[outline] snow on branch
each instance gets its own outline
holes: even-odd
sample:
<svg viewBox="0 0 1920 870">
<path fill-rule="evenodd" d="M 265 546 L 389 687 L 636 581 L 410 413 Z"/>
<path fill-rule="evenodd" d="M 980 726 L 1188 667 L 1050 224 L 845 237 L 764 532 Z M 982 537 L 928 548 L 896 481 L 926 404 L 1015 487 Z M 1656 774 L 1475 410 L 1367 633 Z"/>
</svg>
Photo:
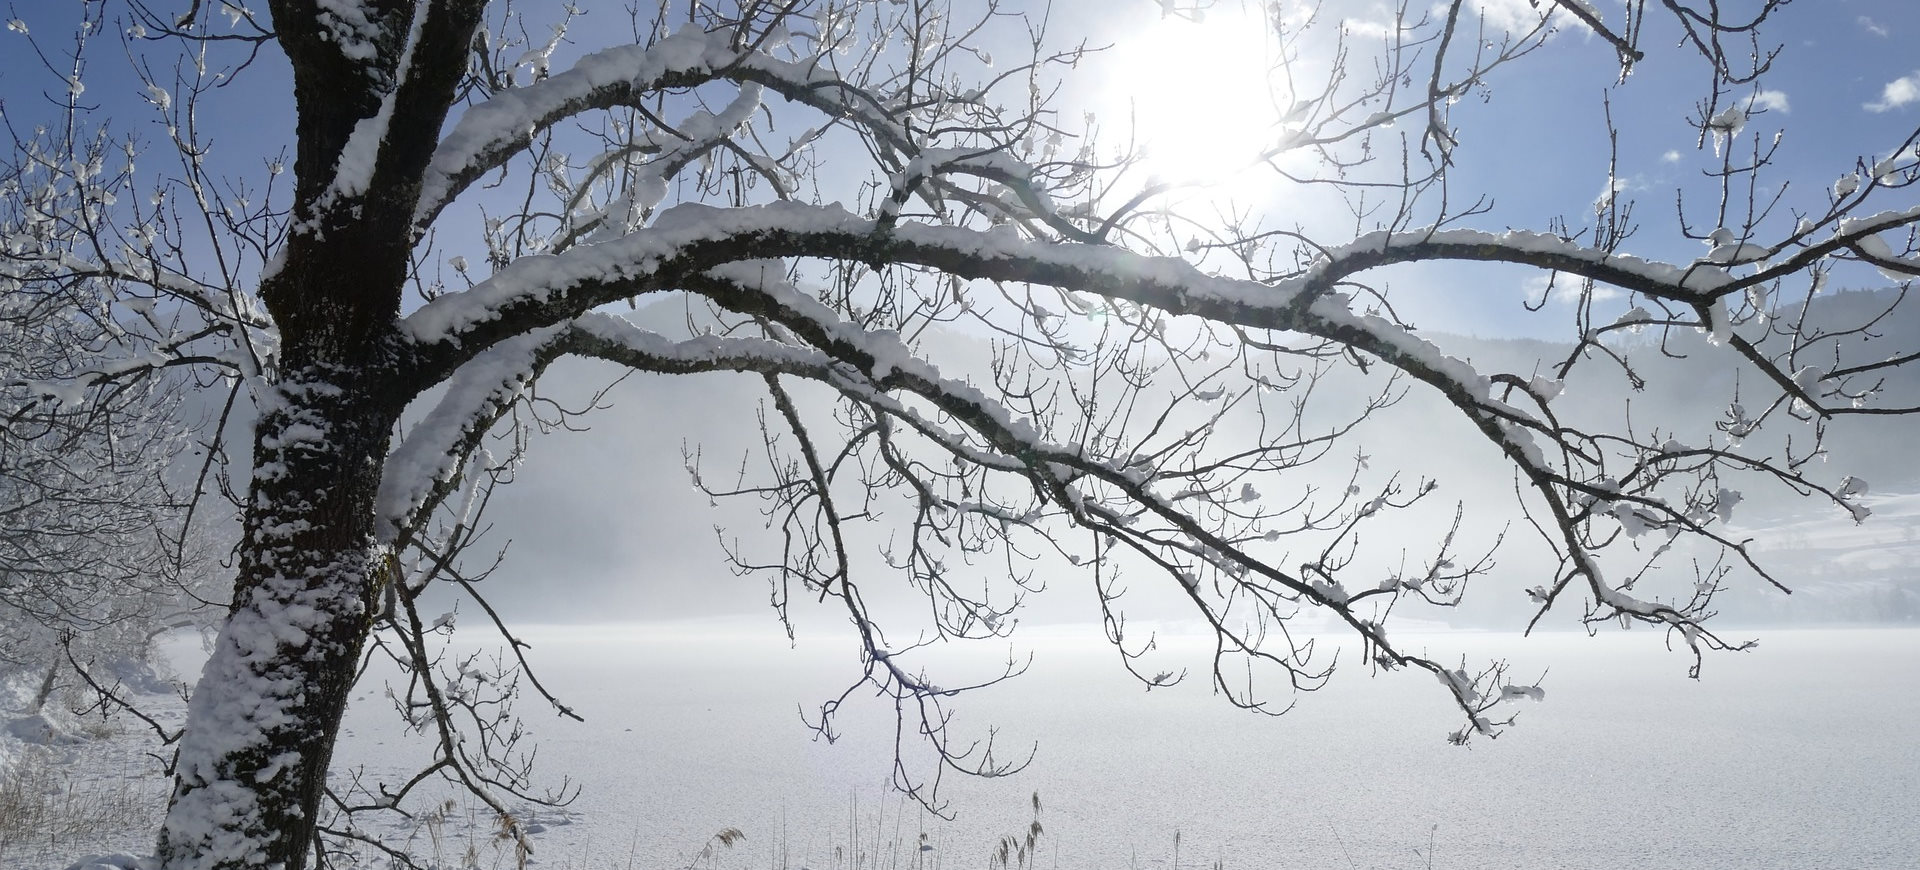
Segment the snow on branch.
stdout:
<svg viewBox="0 0 1920 870">
<path fill-rule="evenodd" d="M 334 167 L 331 182 L 312 205 L 312 213 L 318 215 L 330 209 L 335 202 L 355 199 L 364 195 L 372 184 L 403 86 L 412 74 L 415 57 L 429 13 L 425 5 L 416 5 L 396 66 L 373 114 L 359 120 L 341 149 Z M 342 49 L 357 45 L 371 51 L 371 44 L 341 41 Z"/>
<path fill-rule="evenodd" d="M 578 213 L 572 226 L 567 227 L 548 245 L 549 250 L 566 250 L 583 236 L 590 239 L 630 232 L 640 219 L 657 208 L 667 195 L 670 180 L 694 160 L 709 159 L 712 151 L 747 122 L 761 104 L 763 88 L 755 83 L 742 84 L 736 97 L 717 115 L 701 108 L 676 124 L 672 130 L 646 134 L 645 139 L 600 155 L 588 166 L 588 178 L 623 164 L 631 153 L 655 152 L 653 158 L 638 170 L 637 177 L 617 196 L 601 206 L 584 210 L 579 208 L 591 194 L 592 184 L 577 185 L 566 212 Z M 761 166 L 760 173 L 784 193 L 785 182 L 773 171 Z"/>
<path fill-rule="evenodd" d="M 433 300 L 403 321 L 404 336 L 423 346 L 458 346 L 474 338 L 483 344 L 528 328 L 560 322 L 606 303 L 672 287 L 688 276 L 728 262 L 771 257 L 807 257 L 910 264 L 941 269 L 957 276 L 1041 284 L 1112 297 L 1241 326 L 1300 331 L 1305 308 L 1363 331 L 1381 327 L 1361 322 L 1345 305 L 1322 302 L 1338 281 L 1371 268 L 1410 261 L 1455 259 L 1512 262 L 1578 274 L 1651 296 L 1704 307 L 1741 284 L 1715 264 L 1676 265 L 1612 254 L 1542 233 L 1429 230 L 1372 234 L 1325 252 L 1308 270 L 1272 284 L 1208 275 L 1181 259 L 1144 256 L 1118 247 L 1037 241 L 1004 226 L 991 230 L 909 223 L 884 228 L 841 207 L 778 202 L 760 206 L 723 209 L 687 203 L 665 210 L 652 225 L 623 237 L 554 254 L 522 257 L 469 290 Z"/>
<path fill-rule="evenodd" d="M 475 179 L 525 149 L 539 132 L 584 111 L 636 104 L 649 95 L 669 89 L 686 88 L 723 78 L 770 88 L 785 96 L 826 109 L 836 117 L 855 116 L 869 129 L 901 146 L 909 140 L 904 131 L 879 111 L 847 96 L 845 86 L 824 66 L 782 60 L 762 53 L 731 48 L 726 35 L 687 27 L 652 45 L 620 46 L 590 54 L 565 71 L 521 88 L 503 91 L 467 111 L 437 147 L 427 169 L 413 225 L 420 233 L 455 196 Z M 745 119 L 731 110 L 715 124 L 725 131 Z"/>
<path fill-rule="evenodd" d="M 711 80 L 713 71 L 738 58 L 722 37 L 688 27 L 654 44 L 619 46 L 590 54 L 565 71 L 521 88 L 504 90 L 466 111 L 437 147 L 426 170 L 414 223 L 418 233 L 469 183 L 527 146 L 538 132 L 567 117 L 594 108 L 618 105 L 655 90 L 696 85 Z"/>
<path fill-rule="evenodd" d="M 391 546 L 407 537 L 425 519 L 425 515 L 455 487 L 466 457 L 539 372 L 558 355 L 555 344 L 565 328 L 554 325 L 503 341 L 472 358 L 449 379 L 437 406 L 392 449 L 386 462 L 376 502 L 382 545 Z"/>
<path fill-rule="evenodd" d="M 672 134 L 686 142 L 661 156 L 651 178 L 636 193 L 657 203 L 656 189 L 692 156 L 705 151 L 742 124 L 758 105 L 761 87 L 834 118 L 849 120 L 899 162 L 895 174 L 901 195 L 939 173 L 966 174 L 994 182 L 1011 192 L 1025 212 L 1065 237 L 1096 242 L 1097 235 L 1081 231 L 1059 215 L 1050 196 L 1035 181 L 1033 167 L 1007 153 L 1006 143 L 972 148 L 930 147 L 919 142 L 884 99 L 838 77 L 827 64 L 782 59 L 763 52 L 733 48 L 726 35 L 687 28 L 651 45 L 621 46 L 587 55 L 570 69 L 521 88 L 502 91 L 467 111 L 439 144 L 429 164 L 413 223 L 416 235 L 425 231 L 440 211 L 477 178 L 525 150 L 542 130 L 586 111 L 639 103 L 653 94 L 724 79 L 740 84 L 743 96 L 720 115 L 695 119 L 700 123 Z M 922 190 L 932 203 L 940 197 Z"/>
<path fill-rule="evenodd" d="M 391 454 L 381 484 L 378 505 L 385 545 L 405 537 L 458 482 L 458 474 L 471 450 L 552 361 L 564 355 L 592 356 L 619 362 L 641 370 L 666 373 L 725 371 L 780 372 L 827 380 L 837 361 L 821 352 L 770 341 L 706 336 L 676 341 L 606 314 L 588 314 L 575 320 L 500 342 L 463 365 L 450 380 L 436 407 L 408 433 Z"/>
</svg>

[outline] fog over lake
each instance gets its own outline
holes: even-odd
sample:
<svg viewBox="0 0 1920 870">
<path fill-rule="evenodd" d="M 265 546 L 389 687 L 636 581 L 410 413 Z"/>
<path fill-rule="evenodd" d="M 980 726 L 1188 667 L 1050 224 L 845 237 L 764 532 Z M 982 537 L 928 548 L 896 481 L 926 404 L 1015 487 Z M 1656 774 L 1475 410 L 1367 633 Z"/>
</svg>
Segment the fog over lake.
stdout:
<svg viewBox="0 0 1920 870">
<path fill-rule="evenodd" d="M 982 866 L 1001 836 L 1025 834 L 1041 799 L 1039 867 L 1169 868 L 1179 836 L 1179 866 L 1361 868 L 1911 868 L 1920 846 L 1913 808 L 1920 805 L 1920 629 L 1728 631 L 1762 640 L 1755 652 L 1709 656 L 1702 681 L 1686 679 L 1687 658 L 1647 631 L 1516 636 L 1447 631 L 1414 640 L 1476 661 L 1508 656 L 1523 683 L 1544 674 L 1545 702 L 1523 705 L 1517 726 L 1462 750 L 1443 738 L 1460 723 L 1444 692 L 1428 674 L 1369 676 L 1345 650 L 1335 683 L 1277 719 L 1234 709 L 1206 689 L 1203 648 L 1163 635 L 1164 661 L 1196 668 L 1183 685 L 1145 692 L 1091 630 L 1022 628 L 1013 650 L 1035 656 L 1027 675 L 954 700 L 956 740 L 998 734 L 996 756 L 1016 758 L 1037 747 L 1032 766 L 1014 777 L 989 781 L 949 775 L 941 789 L 957 819 L 942 823 L 887 789 L 894 731 L 890 705 L 857 691 L 842 715 L 838 743 L 815 742 L 797 714 L 839 694 L 860 669 L 847 636 L 804 634 L 790 650 L 769 615 L 758 621 L 538 628 L 527 633 L 540 676 L 588 721 L 559 721 L 531 697 L 521 700 L 549 781 L 568 774 L 584 793 L 566 812 L 541 812 L 535 859 L 547 867 L 687 867 L 710 836 L 731 825 L 747 835 L 700 866 L 825 868 L 863 866 Z M 393 771 L 401 746 L 390 707 L 373 687 L 355 703 L 337 762 Z M 930 673 L 981 673 L 1005 662 L 1006 646 L 966 644 L 930 665 Z M 925 749 L 910 729 L 904 738 L 913 774 L 928 773 Z"/>
</svg>

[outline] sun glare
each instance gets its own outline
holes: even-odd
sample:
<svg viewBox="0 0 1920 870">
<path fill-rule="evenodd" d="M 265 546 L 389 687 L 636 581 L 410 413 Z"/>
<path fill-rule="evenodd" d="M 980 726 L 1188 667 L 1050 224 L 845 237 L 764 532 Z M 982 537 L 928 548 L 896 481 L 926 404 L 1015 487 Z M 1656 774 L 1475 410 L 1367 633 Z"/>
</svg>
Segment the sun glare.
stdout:
<svg viewBox="0 0 1920 870">
<path fill-rule="evenodd" d="M 1114 47 L 1114 73 L 1102 99 L 1110 107 L 1105 126 L 1110 132 L 1130 129 L 1151 174 L 1165 181 L 1206 183 L 1224 181 L 1256 160 L 1282 136 L 1279 118 L 1291 99 L 1275 81 L 1270 33 L 1262 11 L 1221 2 L 1204 15 L 1169 13 L 1117 41 Z"/>
</svg>

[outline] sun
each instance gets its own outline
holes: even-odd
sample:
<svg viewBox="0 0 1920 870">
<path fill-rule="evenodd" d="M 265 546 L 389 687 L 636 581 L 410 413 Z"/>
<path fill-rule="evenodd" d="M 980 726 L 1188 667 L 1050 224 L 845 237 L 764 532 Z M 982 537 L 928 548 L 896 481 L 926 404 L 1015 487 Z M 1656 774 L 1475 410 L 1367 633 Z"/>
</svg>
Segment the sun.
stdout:
<svg viewBox="0 0 1920 870">
<path fill-rule="evenodd" d="M 1292 100 L 1280 79 L 1271 29 L 1259 4 L 1217 3 L 1205 11 L 1170 12 L 1115 41 L 1112 59 L 1114 72 L 1100 97 L 1107 110 L 1103 125 L 1108 131 L 1129 131 L 1139 147 L 1148 173 L 1166 182 L 1210 184 L 1224 181 L 1250 166 L 1280 143 L 1286 132 L 1280 122 Z"/>
</svg>

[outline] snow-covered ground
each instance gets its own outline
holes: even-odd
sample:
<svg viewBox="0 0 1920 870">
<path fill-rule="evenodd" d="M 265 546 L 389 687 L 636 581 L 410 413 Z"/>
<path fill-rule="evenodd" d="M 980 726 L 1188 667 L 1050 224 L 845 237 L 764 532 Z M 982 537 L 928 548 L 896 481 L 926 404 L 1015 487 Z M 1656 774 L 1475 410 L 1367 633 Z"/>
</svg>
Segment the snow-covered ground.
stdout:
<svg viewBox="0 0 1920 870">
<path fill-rule="evenodd" d="M 76 859 L 103 852 L 148 851 L 165 806 L 168 784 L 161 774 L 166 751 L 151 728 L 126 714 L 103 717 L 98 710 L 74 709 L 79 695 L 60 693 L 39 712 L 30 712 L 40 683 L 36 675 L 20 675 L 0 683 L 0 868 L 63 868 Z M 138 699 L 143 711 L 164 728 L 177 728 L 184 716 L 184 704 L 166 681 L 170 675 L 122 674 L 118 682 L 123 696 Z"/>
<path fill-rule="evenodd" d="M 1544 672 L 1548 696 L 1502 738 L 1459 751 L 1441 739 L 1456 724 L 1429 678 L 1351 675 L 1278 720 L 1236 712 L 1195 684 L 1148 692 L 1120 677 L 1113 656 L 1069 632 L 1033 632 L 1034 672 L 963 701 L 955 727 L 968 736 L 997 725 L 1006 752 L 1039 746 L 1034 766 L 1010 781 L 950 780 L 957 821 L 945 824 L 886 794 L 891 719 L 871 702 L 850 712 L 839 744 L 811 742 L 794 711 L 830 696 L 853 667 L 842 645 L 804 636 L 796 651 L 770 635 L 706 626 L 573 626 L 529 632 L 548 683 L 584 713 L 586 725 L 528 710 L 550 780 L 567 774 L 584 792 L 570 808 L 534 815 L 534 866 L 568 870 L 722 868 L 885 870 L 982 865 L 1003 836 L 1026 831 L 1038 791 L 1044 828 L 1038 866 L 1170 868 L 1178 834 L 1180 867 L 1429 867 L 1591 870 L 1670 866 L 1762 870 L 1814 867 L 1909 870 L 1920 843 L 1909 814 L 1920 801 L 1920 746 L 1910 736 L 1920 711 L 1920 629 L 1765 631 L 1758 652 L 1710 659 L 1702 682 L 1684 679 L 1685 657 L 1666 652 L 1657 634 L 1547 635 L 1525 640 L 1454 631 L 1418 639 L 1474 657 L 1497 653 Z M 514 867 L 514 856 L 470 802 L 455 801 L 444 813 L 378 829 L 451 867 Z M 159 781 L 140 777 L 139 736 L 126 734 L 56 747 L 75 782 L 159 797 Z M 373 687 L 351 713 L 338 758 L 377 777 L 406 769 L 408 745 Z M 90 852 L 147 850 L 151 817 L 106 830 L 6 845 L 0 868 L 55 868 Z M 729 826 L 747 837 L 702 859 L 700 849 Z M 1170 655 L 1194 653 L 1170 641 Z"/>
<path fill-rule="evenodd" d="M 585 725 L 557 720 L 531 700 L 521 701 L 550 783 L 565 776 L 584 790 L 571 806 L 554 809 L 514 805 L 533 834 L 532 866 L 556 868 L 928 868 L 974 864 L 1034 819 L 1029 794 L 1044 798 L 1041 866 L 1168 868 L 1175 834 L 1183 834 L 1182 866 L 1348 866 L 1583 868 L 1678 866 L 1775 870 L 1811 866 L 1909 868 L 1920 834 L 1902 819 L 1920 800 L 1920 746 L 1910 736 L 1920 711 L 1920 629 L 1732 631 L 1764 641 L 1757 653 L 1709 658 L 1703 682 L 1682 679 L 1686 662 L 1649 634 L 1518 637 L 1434 628 L 1422 642 L 1471 656 L 1509 656 L 1529 682 L 1542 672 L 1549 696 L 1503 738 L 1462 752 L 1439 745 L 1454 723 L 1439 693 L 1415 678 L 1349 676 L 1275 721 L 1236 712 L 1194 684 L 1145 693 L 1085 631 L 1023 629 L 1019 640 L 1038 655 L 1033 673 L 957 703 L 963 737 L 996 725 L 1009 752 L 1039 746 L 1034 767 L 1009 782 L 951 781 L 958 821 L 942 824 L 886 790 L 892 736 L 889 712 L 872 703 L 848 713 L 839 745 L 813 741 L 794 713 L 835 695 L 856 672 L 845 638 L 806 636 L 791 650 L 767 619 L 719 623 L 531 628 L 535 663 L 551 687 L 588 717 Z M 22 674 L 0 693 L 0 870 L 62 868 L 85 855 L 148 852 L 167 790 L 154 732 L 133 717 L 78 714 L 57 702 L 40 714 L 25 713 L 39 680 Z M 1796 592 L 1783 608 L 1875 606 L 1912 597 L 1920 554 L 1920 495 L 1874 496 L 1872 522 L 1811 515 L 1741 529 Z M 367 830 L 449 867 L 515 867 L 516 856 L 473 800 L 456 797 L 417 816 L 376 821 Z M 336 756 L 337 777 L 402 778 L 419 756 L 376 682 L 357 691 Z M 159 674 L 123 686 L 162 728 L 178 727 L 185 707 L 168 681 L 192 679 L 204 654 L 198 635 L 170 637 Z M 747 837 L 729 848 L 712 838 L 730 827 Z"/>
</svg>

